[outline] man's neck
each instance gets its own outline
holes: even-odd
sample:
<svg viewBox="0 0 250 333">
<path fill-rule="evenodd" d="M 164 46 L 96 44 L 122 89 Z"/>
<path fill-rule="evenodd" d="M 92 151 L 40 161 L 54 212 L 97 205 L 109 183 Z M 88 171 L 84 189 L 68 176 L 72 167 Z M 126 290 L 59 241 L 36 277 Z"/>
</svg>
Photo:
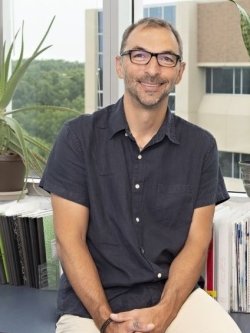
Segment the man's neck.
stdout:
<svg viewBox="0 0 250 333">
<path fill-rule="evenodd" d="M 150 109 L 144 108 L 140 105 L 134 105 L 124 98 L 124 107 L 126 119 L 130 130 L 137 143 L 138 147 L 142 150 L 158 131 L 162 124 L 166 116 L 167 112 L 167 102 L 160 106 Z"/>
</svg>

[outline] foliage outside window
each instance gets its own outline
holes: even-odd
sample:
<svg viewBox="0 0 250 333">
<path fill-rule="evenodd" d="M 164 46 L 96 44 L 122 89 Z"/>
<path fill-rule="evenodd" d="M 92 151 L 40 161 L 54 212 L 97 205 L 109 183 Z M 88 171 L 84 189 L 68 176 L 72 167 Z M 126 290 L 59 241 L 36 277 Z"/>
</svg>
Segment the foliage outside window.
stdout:
<svg viewBox="0 0 250 333">
<path fill-rule="evenodd" d="M 84 112 L 84 67 L 82 63 L 59 60 L 35 60 L 32 64 L 20 83 L 15 93 L 12 103 L 13 109 L 35 105 L 54 105 L 66 107 L 77 110 L 82 113 Z M 14 116 L 30 134 L 38 138 L 49 146 L 51 146 L 59 130 L 64 122 L 68 119 L 75 117 L 75 113 L 67 112 L 53 111 L 53 117 L 51 117 L 50 110 L 39 112 L 33 111 L 17 113 Z"/>
</svg>

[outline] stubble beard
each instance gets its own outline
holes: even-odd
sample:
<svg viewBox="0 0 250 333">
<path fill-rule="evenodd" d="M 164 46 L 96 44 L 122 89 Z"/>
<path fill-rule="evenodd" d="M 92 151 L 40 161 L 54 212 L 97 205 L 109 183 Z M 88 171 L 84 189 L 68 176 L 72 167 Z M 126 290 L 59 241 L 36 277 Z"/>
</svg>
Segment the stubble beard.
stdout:
<svg viewBox="0 0 250 333">
<path fill-rule="evenodd" d="M 159 94 L 160 93 L 142 91 L 142 89 L 140 89 L 140 83 L 137 81 L 133 80 L 125 80 L 125 84 L 126 90 L 131 97 L 136 100 L 137 103 L 141 106 L 148 110 L 153 110 L 163 103 L 167 104 L 167 99 L 171 91 L 173 91 L 174 86 L 173 88 L 172 86 L 164 90 Z M 153 83 L 155 82 L 152 79 L 148 82 Z"/>
</svg>

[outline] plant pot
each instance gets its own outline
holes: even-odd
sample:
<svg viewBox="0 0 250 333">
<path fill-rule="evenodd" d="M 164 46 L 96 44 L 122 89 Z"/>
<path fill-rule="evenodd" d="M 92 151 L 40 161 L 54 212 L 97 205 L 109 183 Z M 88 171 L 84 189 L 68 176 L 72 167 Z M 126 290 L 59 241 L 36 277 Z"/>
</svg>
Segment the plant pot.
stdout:
<svg viewBox="0 0 250 333">
<path fill-rule="evenodd" d="M 0 154 L 0 192 L 7 192 L 22 191 L 24 184 L 25 171 L 25 167 L 22 160 L 20 156 L 15 154 Z"/>
<path fill-rule="evenodd" d="M 250 161 L 240 161 L 239 164 L 241 171 L 243 183 L 245 189 L 248 196 L 249 198 L 250 196 Z"/>
</svg>

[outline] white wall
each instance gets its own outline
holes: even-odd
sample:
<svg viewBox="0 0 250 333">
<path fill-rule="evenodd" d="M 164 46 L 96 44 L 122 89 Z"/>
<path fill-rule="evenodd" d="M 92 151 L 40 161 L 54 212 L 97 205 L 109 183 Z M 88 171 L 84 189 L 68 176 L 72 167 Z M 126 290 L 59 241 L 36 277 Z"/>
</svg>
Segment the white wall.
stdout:
<svg viewBox="0 0 250 333">
<path fill-rule="evenodd" d="M 237 95 L 225 94 L 205 94 L 203 97 L 198 110 L 197 119 L 197 124 L 209 130 L 216 138 L 219 150 L 223 151 L 250 154 L 250 95 L 236 94 Z"/>
</svg>

